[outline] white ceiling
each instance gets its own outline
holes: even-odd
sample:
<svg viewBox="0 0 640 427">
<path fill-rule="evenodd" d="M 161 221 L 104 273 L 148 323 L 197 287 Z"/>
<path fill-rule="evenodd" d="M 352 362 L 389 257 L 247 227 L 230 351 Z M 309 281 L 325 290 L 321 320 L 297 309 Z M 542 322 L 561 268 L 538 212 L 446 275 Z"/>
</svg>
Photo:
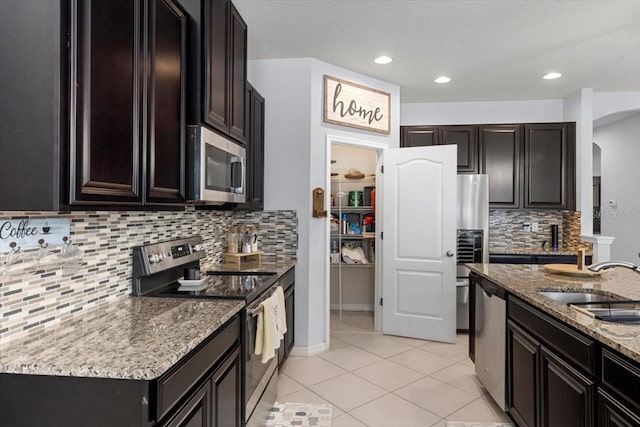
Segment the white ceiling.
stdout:
<svg viewBox="0 0 640 427">
<path fill-rule="evenodd" d="M 562 98 L 582 88 L 592 88 L 596 91 L 640 91 L 640 1 L 515 1 L 477 0 L 473 1 L 379 0 L 232 0 L 249 26 L 249 59 L 311 57 L 401 86 L 401 103 L 426 102 L 550 99 Z M 373 58 L 385 54 L 395 59 L 390 65 L 374 65 Z M 545 81 L 541 77 L 549 71 L 560 71 L 564 76 L 557 80 Z M 444 73 L 453 79 L 446 85 L 435 84 L 433 80 Z"/>
</svg>

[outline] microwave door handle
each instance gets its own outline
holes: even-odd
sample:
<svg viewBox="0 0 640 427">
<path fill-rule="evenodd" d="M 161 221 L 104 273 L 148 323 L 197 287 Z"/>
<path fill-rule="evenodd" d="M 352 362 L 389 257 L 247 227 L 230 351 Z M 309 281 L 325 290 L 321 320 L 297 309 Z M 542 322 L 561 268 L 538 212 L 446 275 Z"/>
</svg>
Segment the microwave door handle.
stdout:
<svg viewBox="0 0 640 427">
<path fill-rule="evenodd" d="M 231 181 L 232 185 L 230 189 L 231 193 L 241 193 L 243 192 L 245 176 L 244 171 L 244 158 L 237 156 L 231 157 Z M 237 176 L 237 171 L 239 167 L 240 182 L 240 186 L 234 186 L 235 182 L 233 177 Z"/>
</svg>

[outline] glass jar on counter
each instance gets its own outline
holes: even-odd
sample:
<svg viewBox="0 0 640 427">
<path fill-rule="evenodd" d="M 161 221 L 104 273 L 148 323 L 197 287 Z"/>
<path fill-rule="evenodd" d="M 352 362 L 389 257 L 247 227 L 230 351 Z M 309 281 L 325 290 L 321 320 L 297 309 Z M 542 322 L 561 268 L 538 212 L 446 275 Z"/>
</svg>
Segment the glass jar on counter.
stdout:
<svg viewBox="0 0 640 427">
<path fill-rule="evenodd" d="M 239 243 L 238 231 L 237 227 L 233 226 L 229 228 L 229 232 L 227 236 L 227 243 L 228 247 L 227 252 L 230 253 L 238 253 Z"/>
</svg>

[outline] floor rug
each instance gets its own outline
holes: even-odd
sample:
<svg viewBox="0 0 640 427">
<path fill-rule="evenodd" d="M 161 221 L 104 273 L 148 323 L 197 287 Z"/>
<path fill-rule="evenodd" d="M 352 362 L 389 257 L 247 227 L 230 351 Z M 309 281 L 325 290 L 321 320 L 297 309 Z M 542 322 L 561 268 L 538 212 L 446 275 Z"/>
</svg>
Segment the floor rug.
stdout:
<svg viewBox="0 0 640 427">
<path fill-rule="evenodd" d="M 332 418 L 332 406 L 328 404 L 294 403 L 287 402 L 283 403 L 276 402 L 267 419 L 266 427 L 286 427 L 295 426 L 308 427 L 312 426 L 323 427 L 330 427 Z"/>
<path fill-rule="evenodd" d="M 514 427 L 513 423 L 489 422 L 471 422 L 449 421 L 445 421 L 445 427 Z"/>
</svg>

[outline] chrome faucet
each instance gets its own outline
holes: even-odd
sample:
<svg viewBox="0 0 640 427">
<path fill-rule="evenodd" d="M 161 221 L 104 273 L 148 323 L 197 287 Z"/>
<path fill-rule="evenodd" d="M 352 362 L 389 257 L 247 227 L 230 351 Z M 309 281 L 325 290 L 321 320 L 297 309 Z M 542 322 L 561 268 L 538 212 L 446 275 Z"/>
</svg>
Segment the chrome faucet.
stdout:
<svg viewBox="0 0 640 427">
<path fill-rule="evenodd" d="M 640 274 L 640 266 L 634 264 L 630 262 L 624 261 L 616 261 L 612 260 L 610 261 L 606 261 L 590 265 L 588 268 L 590 271 L 597 272 L 611 268 L 616 267 L 623 267 L 628 268 Z"/>
</svg>

